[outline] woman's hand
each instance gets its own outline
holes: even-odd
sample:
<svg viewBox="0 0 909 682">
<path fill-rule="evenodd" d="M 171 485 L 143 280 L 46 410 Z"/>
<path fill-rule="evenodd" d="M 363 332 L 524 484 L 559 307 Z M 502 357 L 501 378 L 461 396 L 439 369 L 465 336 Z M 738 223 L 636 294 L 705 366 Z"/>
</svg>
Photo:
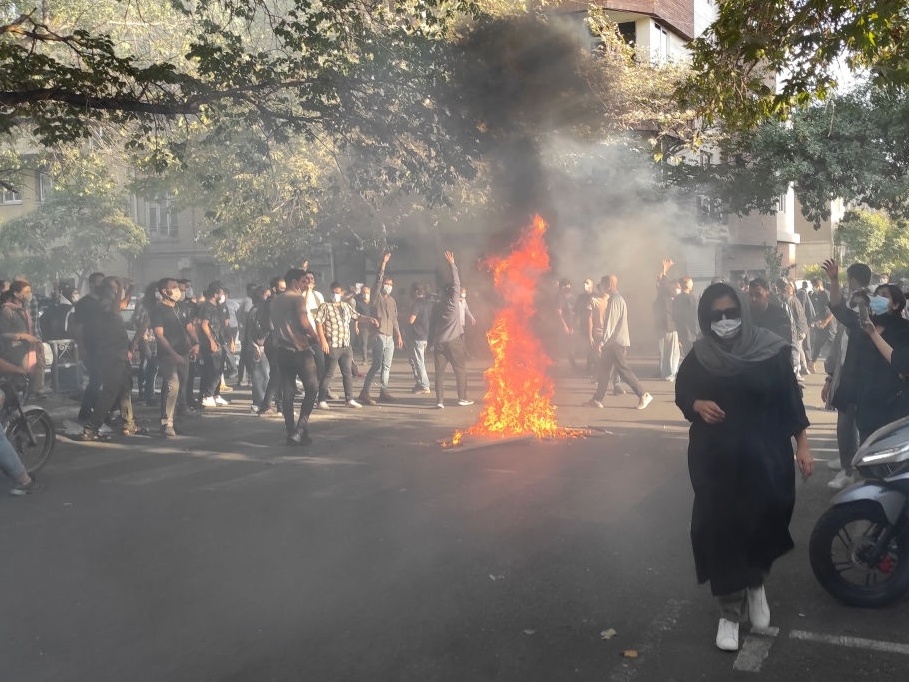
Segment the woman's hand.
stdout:
<svg viewBox="0 0 909 682">
<path fill-rule="evenodd" d="M 795 456 L 798 467 L 802 475 L 803 481 L 806 481 L 812 475 L 814 466 L 814 459 L 807 442 L 807 438 L 798 442 L 797 448 Z"/>
<path fill-rule="evenodd" d="M 718 424 L 725 420 L 725 413 L 714 401 L 702 400 L 695 400 L 693 403 L 693 408 L 706 424 Z"/>
</svg>

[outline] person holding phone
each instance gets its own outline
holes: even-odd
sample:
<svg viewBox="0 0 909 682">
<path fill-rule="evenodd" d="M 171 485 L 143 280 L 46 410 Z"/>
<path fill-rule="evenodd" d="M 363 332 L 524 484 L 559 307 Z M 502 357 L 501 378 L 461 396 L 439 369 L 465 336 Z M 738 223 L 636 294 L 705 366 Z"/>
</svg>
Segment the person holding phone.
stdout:
<svg viewBox="0 0 909 682">
<path fill-rule="evenodd" d="M 849 338 L 843 365 L 843 376 L 833 395 L 832 404 L 839 409 L 850 404 L 855 405 L 855 421 L 861 443 L 878 428 L 909 414 L 909 386 L 878 350 L 865 330 L 872 324 L 878 335 L 892 348 L 909 347 L 909 321 L 901 316 L 906 304 L 906 297 L 896 285 L 881 285 L 869 296 L 866 287 L 870 277 L 870 268 L 851 266 L 847 271 L 851 286 L 855 287 L 850 306 L 843 294 L 838 280 L 839 268 L 833 259 L 824 262 L 823 267 L 830 280 L 830 308 L 839 323 L 846 327 Z"/>
</svg>

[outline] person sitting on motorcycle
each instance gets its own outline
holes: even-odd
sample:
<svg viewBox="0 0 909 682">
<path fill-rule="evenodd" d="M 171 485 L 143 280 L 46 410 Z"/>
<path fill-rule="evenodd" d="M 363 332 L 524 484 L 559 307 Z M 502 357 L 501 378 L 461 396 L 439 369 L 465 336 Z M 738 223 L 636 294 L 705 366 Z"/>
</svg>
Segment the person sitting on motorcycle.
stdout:
<svg viewBox="0 0 909 682">
<path fill-rule="evenodd" d="M 854 363 L 850 373 L 844 365 L 844 377 L 835 395 L 836 402 L 855 403 L 855 419 L 861 443 L 879 428 L 909 414 L 909 387 L 878 350 L 868 334 L 862 334 L 863 326 L 859 313 L 849 308 L 841 292 L 838 280 L 838 265 L 829 259 L 822 265 L 830 278 L 830 308 L 837 320 L 851 332 L 845 363 Z M 884 284 L 878 287 L 868 301 L 870 322 L 884 341 L 893 348 L 909 347 L 909 321 L 901 315 L 906 306 L 906 297 L 897 285 Z"/>
<path fill-rule="evenodd" d="M 27 495 L 37 491 L 39 487 L 37 482 L 27 471 L 19 455 L 3 430 L 0 428 L 0 468 L 7 475 L 15 480 L 15 486 L 10 490 L 10 494 L 16 496 Z M 26 371 L 22 366 L 13 364 L 0 357 L 0 375 L 7 377 L 20 377 L 28 375 Z"/>
</svg>

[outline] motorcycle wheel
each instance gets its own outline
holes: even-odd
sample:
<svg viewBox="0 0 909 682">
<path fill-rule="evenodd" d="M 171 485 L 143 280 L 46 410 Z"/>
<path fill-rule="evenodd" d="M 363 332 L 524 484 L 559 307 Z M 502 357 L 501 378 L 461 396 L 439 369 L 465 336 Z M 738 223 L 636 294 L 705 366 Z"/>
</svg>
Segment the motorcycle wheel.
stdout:
<svg viewBox="0 0 909 682">
<path fill-rule="evenodd" d="M 849 605 L 863 607 L 875 607 L 887 604 L 901 596 L 909 587 L 909 537 L 904 533 L 891 539 L 889 546 L 874 566 L 869 563 L 867 558 L 881 533 L 890 526 L 881 508 L 872 502 L 859 502 L 828 509 L 817 522 L 810 540 L 809 551 L 810 562 L 815 576 L 824 589 L 836 598 Z"/>
<path fill-rule="evenodd" d="M 25 411 L 23 416 L 12 419 L 6 431 L 6 435 L 19 455 L 29 474 L 36 472 L 42 468 L 49 460 L 53 452 L 56 441 L 55 427 L 50 416 L 44 409 L 34 408 Z"/>
</svg>

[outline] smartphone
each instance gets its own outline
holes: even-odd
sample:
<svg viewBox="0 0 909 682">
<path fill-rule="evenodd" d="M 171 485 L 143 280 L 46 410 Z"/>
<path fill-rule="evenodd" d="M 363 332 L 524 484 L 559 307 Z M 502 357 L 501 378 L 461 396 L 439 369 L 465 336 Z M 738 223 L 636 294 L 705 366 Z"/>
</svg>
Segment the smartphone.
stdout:
<svg viewBox="0 0 909 682">
<path fill-rule="evenodd" d="M 864 297 L 860 297 L 857 303 L 858 305 L 858 312 L 860 324 L 864 327 L 866 324 L 870 323 L 869 307 L 869 303 Z"/>
</svg>

